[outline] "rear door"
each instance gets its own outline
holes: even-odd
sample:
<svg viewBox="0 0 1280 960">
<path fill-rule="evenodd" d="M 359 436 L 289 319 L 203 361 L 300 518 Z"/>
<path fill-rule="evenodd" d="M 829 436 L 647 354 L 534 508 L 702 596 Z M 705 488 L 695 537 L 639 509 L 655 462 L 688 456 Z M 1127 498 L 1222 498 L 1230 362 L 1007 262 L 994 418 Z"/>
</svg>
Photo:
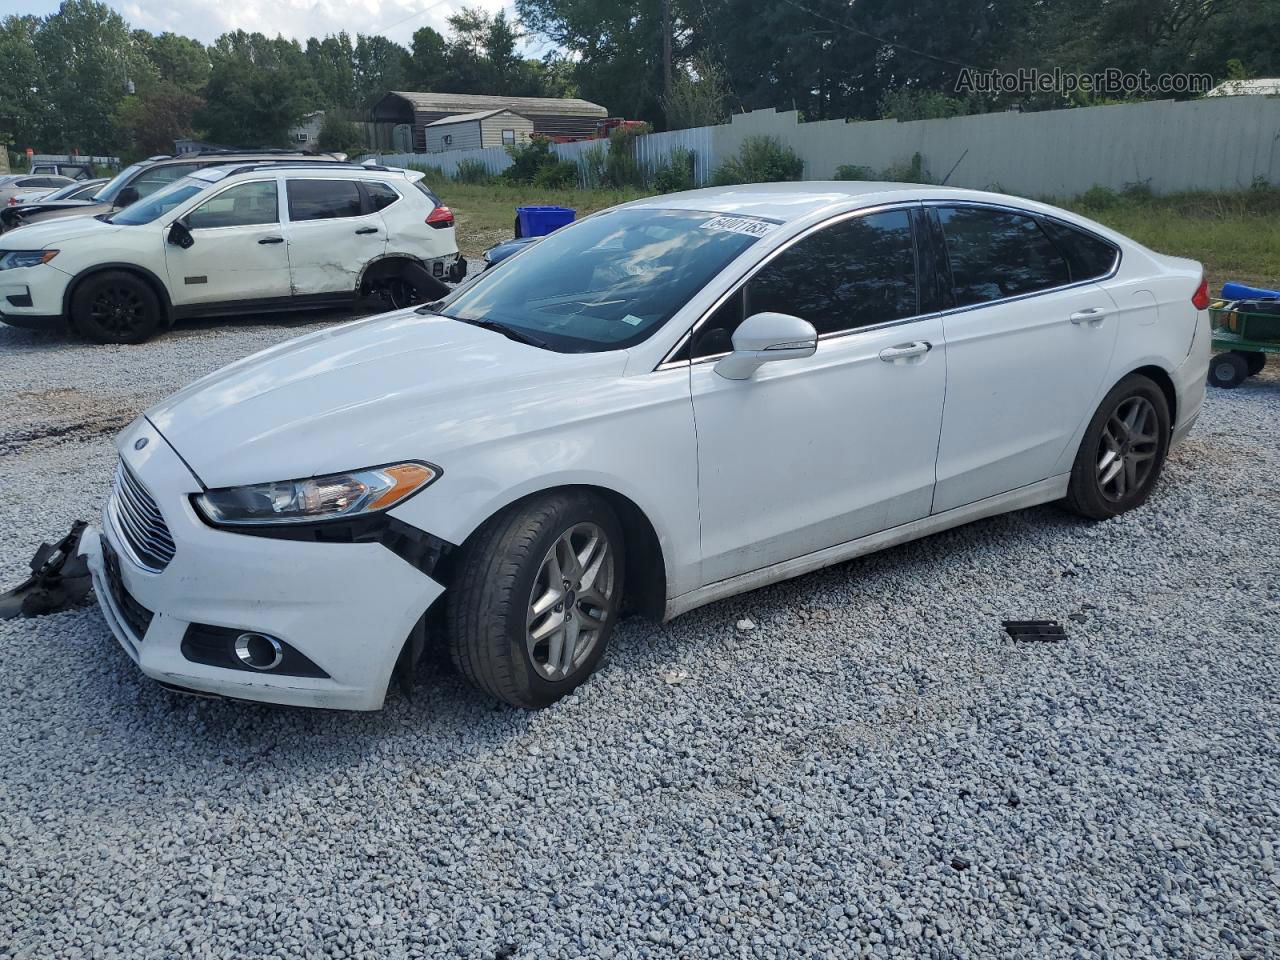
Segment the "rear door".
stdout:
<svg viewBox="0 0 1280 960">
<path fill-rule="evenodd" d="M 1071 263 L 1037 217 L 1006 208 L 967 204 L 944 204 L 932 207 L 933 229 L 939 231 L 948 256 L 945 266 L 955 309 L 943 318 L 948 360 L 945 410 L 939 447 L 933 512 L 941 512 L 1049 478 L 1079 425 L 1091 415 L 1116 343 L 1116 303 L 1099 284 L 1073 276 Z"/>
<path fill-rule="evenodd" d="M 165 255 L 172 301 L 176 307 L 239 301 L 284 299 L 290 296 L 290 269 L 279 212 L 279 184 L 273 177 L 230 185 L 202 203 L 183 218 L 195 242 L 188 250 L 165 242 Z"/>
<path fill-rule="evenodd" d="M 285 231 L 294 295 L 301 297 L 354 292 L 363 266 L 385 253 L 387 232 L 383 220 L 359 181 L 349 179 L 289 178 L 286 182 L 288 220 Z"/>
</svg>

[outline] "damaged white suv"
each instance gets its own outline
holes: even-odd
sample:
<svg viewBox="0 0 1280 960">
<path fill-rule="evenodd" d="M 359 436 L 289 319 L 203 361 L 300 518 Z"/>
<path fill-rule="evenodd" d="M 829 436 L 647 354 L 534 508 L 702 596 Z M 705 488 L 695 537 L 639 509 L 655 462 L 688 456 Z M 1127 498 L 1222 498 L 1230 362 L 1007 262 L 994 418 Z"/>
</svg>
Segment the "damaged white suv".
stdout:
<svg viewBox="0 0 1280 960">
<path fill-rule="evenodd" d="M 460 278 L 466 263 L 459 257 L 452 213 L 422 182 L 422 173 L 395 168 L 300 161 L 296 164 L 256 163 L 200 169 L 112 215 L 63 218 L 22 226 L 0 237 L 0 320 L 13 326 L 40 328 L 67 324 L 83 336 L 104 343 L 140 343 L 177 320 L 190 317 L 345 306 L 358 296 L 376 295 L 390 308 L 437 297 L 446 291 L 442 280 Z"/>
</svg>

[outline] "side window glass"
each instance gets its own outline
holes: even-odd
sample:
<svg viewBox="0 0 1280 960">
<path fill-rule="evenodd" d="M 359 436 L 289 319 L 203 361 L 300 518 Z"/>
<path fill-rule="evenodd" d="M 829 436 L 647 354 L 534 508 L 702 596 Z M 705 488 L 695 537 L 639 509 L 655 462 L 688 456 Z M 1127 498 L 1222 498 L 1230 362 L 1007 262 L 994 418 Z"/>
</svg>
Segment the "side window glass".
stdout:
<svg viewBox="0 0 1280 960">
<path fill-rule="evenodd" d="M 941 207 L 938 212 L 945 238 L 957 306 L 973 305 L 1052 288 L 1070 282 L 1070 273 L 1066 261 L 1033 218 L 981 207 Z"/>
<path fill-rule="evenodd" d="M 1113 245 L 1086 231 L 1058 221 L 1047 219 L 1042 222 L 1046 231 L 1055 242 L 1068 263 L 1072 282 L 1079 282 L 1104 276 L 1111 272 L 1119 253 Z"/>
<path fill-rule="evenodd" d="M 137 189 L 140 198 L 146 197 L 163 187 L 187 175 L 197 169 L 197 164 L 173 164 L 160 167 L 147 168 L 141 175 L 128 185 Z"/>
<path fill-rule="evenodd" d="M 792 314 L 809 321 L 821 335 L 909 317 L 918 313 L 915 256 L 909 211 L 901 210 L 855 217 L 821 230 L 794 245 L 761 269 L 746 285 L 745 315 L 769 311 Z"/>
<path fill-rule="evenodd" d="M 380 211 L 390 206 L 400 199 L 399 193 L 387 185 L 376 181 L 369 181 L 364 184 L 366 191 L 370 197 L 374 211 Z"/>
<path fill-rule="evenodd" d="M 290 217 L 291 221 L 305 221 L 354 217 L 362 214 L 361 194 L 356 182 L 337 180 L 300 180 L 288 180 L 287 186 Z"/>
<path fill-rule="evenodd" d="M 244 183 L 231 187 L 202 204 L 186 216 L 188 225 L 192 229 L 205 229 L 222 227 L 272 224 L 278 222 L 277 187 L 274 181 Z"/>
</svg>

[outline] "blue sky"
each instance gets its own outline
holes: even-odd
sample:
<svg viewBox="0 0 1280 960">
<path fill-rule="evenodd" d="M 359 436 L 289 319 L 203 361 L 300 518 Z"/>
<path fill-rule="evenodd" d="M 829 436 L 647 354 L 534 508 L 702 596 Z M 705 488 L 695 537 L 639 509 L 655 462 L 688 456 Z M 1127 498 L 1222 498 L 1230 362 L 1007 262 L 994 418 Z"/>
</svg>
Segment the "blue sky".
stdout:
<svg viewBox="0 0 1280 960">
<path fill-rule="evenodd" d="M 346 30 L 350 33 L 381 33 L 407 46 L 415 30 L 426 24 L 446 33 L 446 18 L 464 6 L 479 7 L 495 12 L 504 8 L 514 17 L 512 0 L 264 0 L 106 0 L 107 4 L 121 13 L 133 27 L 157 32 L 174 31 L 207 42 L 230 30 L 241 29 L 300 39 Z M 0 0 L 0 15 L 53 13 L 59 6 L 58 0 Z M 541 55 L 548 46 L 541 40 L 526 44 L 526 55 Z"/>
</svg>

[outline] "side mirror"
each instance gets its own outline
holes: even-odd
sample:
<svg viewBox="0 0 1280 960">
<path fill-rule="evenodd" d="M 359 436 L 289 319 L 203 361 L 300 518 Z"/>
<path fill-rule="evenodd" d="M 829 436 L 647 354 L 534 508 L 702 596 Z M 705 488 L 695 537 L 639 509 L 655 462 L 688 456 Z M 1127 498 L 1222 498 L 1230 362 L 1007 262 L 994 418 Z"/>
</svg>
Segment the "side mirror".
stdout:
<svg viewBox="0 0 1280 960">
<path fill-rule="evenodd" d="M 185 224 L 180 220 L 175 220 L 170 226 L 167 236 L 167 242 L 183 249 L 188 249 L 194 245 L 194 238 L 191 232 Z"/>
<path fill-rule="evenodd" d="M 816 352 L 818 336 L 813 325 L 799 317 L 780 313 L 766 312 L 752 315 L 742 322 L 732 336 L 733 352 L 719 360 L 714 368 L 719 375 L 732 380 L 749 379 L 762 364 L 773 361 L 809 357 Z"/>
<path fill-rule="evenodd" d="M 138 190 L 133 187 L 125 187 L 120 190 L 115 199 L 114 206 L 118 208 L 123 208 L 131 205 L 137 202 L 140 198 Z"/>
</svg>

